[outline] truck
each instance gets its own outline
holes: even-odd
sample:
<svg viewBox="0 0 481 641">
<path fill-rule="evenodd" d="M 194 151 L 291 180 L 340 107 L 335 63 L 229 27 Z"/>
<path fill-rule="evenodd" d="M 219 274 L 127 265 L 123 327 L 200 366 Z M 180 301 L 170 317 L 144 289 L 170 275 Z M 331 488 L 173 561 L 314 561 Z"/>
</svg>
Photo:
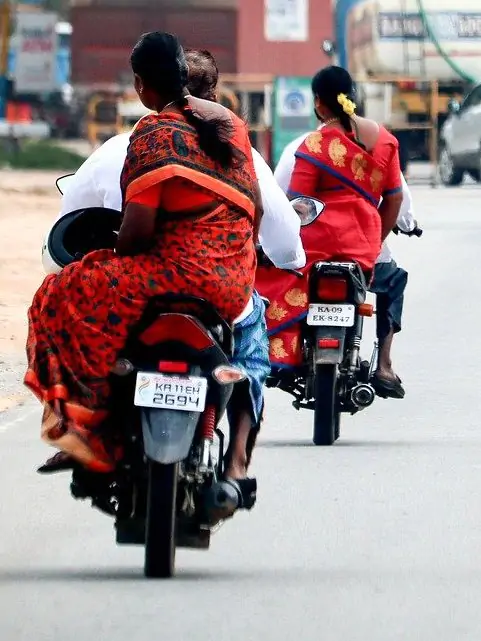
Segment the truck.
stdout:
<svg viewBox="0 0 481 641">
<path fill-rule="evenodd" d="M 392 129 L 394 133 L 407 138 L 412 158 L 426 159 L 433 156 L 438 132 L 449 113 L 448 106 L 451 100 L 459 100 L 481 76 L 481 11 L 477 0 L 461 0 L 461 5 L 456 8 L 445 0 L 376 0 L 337 0 L 335 7 L 335 36 L 334 49 L 340 65 L 348 68 L 358 84 L 361 103 L 367 115 L 371 115 Z"/>
</svg>

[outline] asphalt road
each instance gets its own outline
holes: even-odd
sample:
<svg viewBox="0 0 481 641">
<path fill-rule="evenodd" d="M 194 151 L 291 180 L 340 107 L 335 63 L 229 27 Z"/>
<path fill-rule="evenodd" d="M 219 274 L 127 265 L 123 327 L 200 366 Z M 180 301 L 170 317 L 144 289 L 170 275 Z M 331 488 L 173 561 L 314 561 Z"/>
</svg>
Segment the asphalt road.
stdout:
<svg viewBox="0 0 481 641">
<path fill-rule="evenodd" d="M 69 497 L 67 477 L 39 478 L 33 470 L 49 451 L 38 440 L 38 411 L 34 406 L 0 417 L 0 638 L 6 641 L 114 641 L 167 640 L 291 641 L 295 639 L 335 641 L 475 641 L 481 637 L 481 427 L 480 423 L 481 287 L 481 189 L 466 187 L 454 191 L 414 188 L 418 217 L 426 232 L 422 239 L 393 238 L 392 245 L 399 262 L 410 270 L 404 331 L 396 342 L 395 362 L 408 390 L 404 401 L 379 401 L 362 415 L 344 420 L 342 438 L 334 448 L 318 449 L 310 445 L 312 415 L 293 411 L 288 398 L 277 392 L 268 393 L 267 421 L 254 463 L 260 486 L 258 505 L 251 515 L 240 515 L 216 535 L 210 552 L 178 552 L 178 578 L 169 582 L 153 582 L 142 579 L 142 549 L 115 548 L 110 520 Z"/>
</svg>

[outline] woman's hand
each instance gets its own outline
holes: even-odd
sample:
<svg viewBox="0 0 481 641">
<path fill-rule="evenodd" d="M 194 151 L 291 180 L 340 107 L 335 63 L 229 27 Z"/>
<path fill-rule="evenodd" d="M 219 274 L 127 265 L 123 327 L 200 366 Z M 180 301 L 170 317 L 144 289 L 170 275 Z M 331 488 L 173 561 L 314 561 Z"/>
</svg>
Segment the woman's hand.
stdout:
<svg viewBox="0 0 481 641">
<path fill-rule="evenodd" d="M 124 213 L 121 227 L 118 236 L 116 247 L 116 253 L 121 256 L 133 256 L 147 251 L 152 245 L 154 237 L 157 213 L 156 209 L 148 206 L 135 203 L 127 203 Z"/>
</svg>

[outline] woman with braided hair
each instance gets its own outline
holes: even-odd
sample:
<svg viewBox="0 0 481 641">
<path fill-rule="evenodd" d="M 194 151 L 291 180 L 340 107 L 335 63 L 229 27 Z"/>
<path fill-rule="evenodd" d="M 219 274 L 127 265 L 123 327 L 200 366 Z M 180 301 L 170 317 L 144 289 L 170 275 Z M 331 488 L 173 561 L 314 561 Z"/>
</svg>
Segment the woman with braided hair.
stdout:
<svg viewBox="0 0 481 641">
<path fill-rule="evenodd" d="M 61 450 L 60 456 L 70 456 L 96 472 L 111 472 L 121 454 L 107 438 L 109 386 L 108 377 L 131 329 L 139 320 L 150 298 L 172 292 L 200 297 L 212 303 L 226 320 L 232 323 L 244 310 L 252 295 L 256 264 L 255 250 L 256 220 L 260 218 L 258 189 L 247 128 L 243 122 L 222 106 L 187 95 L 188 69 L 183 50 L 175 36 L 154 32 L 142 36 L 130 55 L 136 89 L 144 105 L 153 112 L 140 120 L 132 134 L 121 179 L 123 199 L 123 219 L 115 252 L 108 250 L 91 252 L 81 261 L 47 277 L 36 294 L 29 312 L 28 367 L 25 382 L 44 405 L 42 432 L 44 439 Z M 226 476 L 235 480 L 245 476 L 245 444 L 249 430 L 236 443 Z"/>
<path fill-rule="evenodd" d="M 274 268 L 259 267 L 256 284 L 259 292 L 270 300 L 271 304 L 266 314 L 270 338 L 271 361 L 275 365 L 287 367 L 299 365 L 301 361 L 300 321 L 307 315 L 308 291 L 308 275 L 314 263 L 325 260 L 340 259 L 357 261 L 369 277 L 381 248 L 381 243 L 395 226 L 402 201 L 402 190 L 397 140 L 384 128 L 371 120 L 355 116 L 354 83 L 348 72 L 340 67 L 330 66 L 318 72 L 312 81 L 316 117 L 324 124 L 321 128 L 307 136 L 296 152 L 296 161 L 289 188 L 289 197 L 306 196 L 322 201 L 325 205 L 323 212 L 310 224 L 301 228 L 301 236 L 307 257 L 303 280 Z"/>
</svg>

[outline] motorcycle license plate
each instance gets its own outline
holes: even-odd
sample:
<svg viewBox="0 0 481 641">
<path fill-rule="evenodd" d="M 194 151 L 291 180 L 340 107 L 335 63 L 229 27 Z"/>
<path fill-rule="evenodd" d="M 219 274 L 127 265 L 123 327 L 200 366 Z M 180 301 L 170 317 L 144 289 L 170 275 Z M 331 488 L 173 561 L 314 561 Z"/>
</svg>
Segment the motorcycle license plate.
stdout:
<svg viewBox="0 0 481 641">
<path fill-rule="evenodd" d="M 149 372 L 138 372 L 135 389 L 134 404 L 139 407 L 143 407 L 174 410 L 200 412 L 204 411 L 207 392 L 207 379 L 201 377 L 168 375 Z"/>
<path fill-rule="evenodd" d="M 307 324 L 311 326 L 327 326 L 350 327 L 354 326 L 355 316 L 355 305 L 331 304 L 310 304 L 307 319 Z"/>
</svg>

